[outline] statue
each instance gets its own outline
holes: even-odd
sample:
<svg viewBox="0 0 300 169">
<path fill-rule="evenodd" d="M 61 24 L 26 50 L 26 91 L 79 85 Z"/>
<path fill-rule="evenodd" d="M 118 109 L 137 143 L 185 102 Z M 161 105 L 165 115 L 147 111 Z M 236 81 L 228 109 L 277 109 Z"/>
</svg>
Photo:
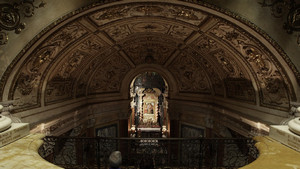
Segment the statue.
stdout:
<svg viewBox="0 0 300 169">
<path fill-rule="evenodd" d="M 296 108 L 294 107 L 293 106 L 291 110 L 293 110 L 291 111 L 295 113 L 296 118 L 295 118 L 288 122 L 288 126 L 291 131 L 298 135 L 300 135 L 300 116 L 299 118 L 300 114 L 300 107 Z"/>
<path fill-rule="evenodd" d="M 11 126 L 12 120 L 10 118 L 3 115 L 0 115 L 0 132 L 2 132 L 10 128 Z M 3 107 L 4 106 L 0 105 L 0 111 L 2 112 Z"/>
<path fill-rule="evenodd" d="M 167 138 L 167 133 L 168 131 L 165 125 L 163 125 L 162 128 L 162 138 Z"/>
<path fill-rule="evenodd" d="M 130 137 L 134 138 L 135 136 L 136 138 L 136 130 L 135 125 L 132 125 L 131 129 L 130 130 Z"/>
</svg>

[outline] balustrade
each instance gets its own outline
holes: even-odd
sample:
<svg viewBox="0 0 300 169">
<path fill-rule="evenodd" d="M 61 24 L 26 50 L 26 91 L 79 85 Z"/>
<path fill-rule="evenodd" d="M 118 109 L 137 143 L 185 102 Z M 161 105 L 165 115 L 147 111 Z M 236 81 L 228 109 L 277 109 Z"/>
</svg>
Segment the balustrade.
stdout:
<svg viewBox="0 0 300 169">
<path fill-rule="evenodd" d="M 58 137 L 48 136 L 44 138 L 44 143 L 39 150 L 40 155 L 48 161 L 64 168 L 109 168 L 108 158 L 111 153 L 117 150 L 122 152 L 122 169 L 129 168 L 188 168 L 211 169 L 220 169 L 226 168 L 234 169 L 249 164 L 257 158 L 258 152 L 254 145 L 255 141 L 249 138 L 238 139 L 228 138 L 217 139 L 195 138 L 104 138 L 100 137 L 90 138 L 68 137 Z"/>
</svg>

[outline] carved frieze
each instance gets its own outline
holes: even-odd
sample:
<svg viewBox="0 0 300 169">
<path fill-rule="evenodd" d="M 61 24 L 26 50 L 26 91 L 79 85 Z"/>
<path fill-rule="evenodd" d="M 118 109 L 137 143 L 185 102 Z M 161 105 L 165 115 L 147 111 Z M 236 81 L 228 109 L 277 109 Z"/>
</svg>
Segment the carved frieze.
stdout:
<svg viewBox="0 0 300 169">
<path fill-rule="evenodd" d="M 177 39 L 179 39 L 183 40 L 191 34 L 193 30 L 187 27 L 180 25 L 175 25 L 173 26 L 172 26 L 169 32 L 169 35 Z"/>
<path fill-rule="evenodd" d="M 134 23 L 130 23 L 129 25 L 131 32 L 136 33 L 143 33 L 145 32 L 150 33 L 148 32 L 158 33 L 167 34 L 168 32 L 168 31 L 172 25 L 165 23 L 161 20 L 156 20 L 152 19 L 154 20 L 150 22 L 141 21 L 141 22 Z"/>
<path fill-rule="evenodd" d="M 58 101 L 65 99 L 71 98 L 73 93 L 72 90 L 72 82 L 73 84 L 75 77 L 76 79 L 76 72 L 83 59 L 88 59 L 89 55 L 79 50 L 76 50 L 67 56 L 65 58 L 60 65 L 55 68 L 57 69 L 53 71 L 52 74 L 54 74 L 47 83 L 45 95 L 45 101 L 47 104 L 51 102 Z"/>
<path fill-rule="evenodd" d="M 224 86 L 221 75 L 220 74 L 212 63 L 206 58 L 197 52 L 193 50 L 190 48 L 186 48 L 186 53 L 190 53 L 190 55 L 194 57 L 204 69 L 209 78 L 211 84 L 215 94 L 218 95 L 223 96 L 224 94 Z"/>
<path fill-rule="evenodd" d="M 129 35 L 131 34 L 130 29 L 129 31 L 128 25 L 125 25 L 121 24 L 123 25 L 119 25 L 108 27 L 110 28 L 105 29 L 105 31 L 110 37 L 116 41 L 121 40 L 125 38 Z"/>
<path fill-rule="evenodd" d="M 103 52 L 103 51 L 108 45 L 104 42 L 97 36 L 92 36 L 92 37 L 86 40 L 81 44 L 80 44 L 78 48 L 79 50 L 90 54 L 93 55 Z"/>
<path fill-rule="evenodd" d="M 79 77 L 77 81 L 75 86 L 76 92 L 76 97 L 78 97 L 85 96 L 86 94 L 87 87 L 88 85 L 89 75 L 93 73 L 96 69 L 98 65 L 96 61 L 95 60 L 97 59 L 95 59 L 91 61 L 92 62 L 88 64 Z"/>
<path fill-rule="evenodd" d="M 59 67 L 57 76 L 62 78 L 65 79 L 72 77 L 71 74 L 76 70 L 78 66 L 82 61 L 84 59 L 89 56 L 88 55 L 88 54 L 82 52 L 78 50 L 77 50 L 69 56 L 67 60 L 63 65 Z"/>
<path fill-rule="evenodd" d="M 151 2 L 152 3 L 146 3 L 130 5 L 122 5 L 114 6 L 110 8 L 104 9 L 89 15 L 89 17 L 96 25 L 101 26 L 113 21 L 119 20 L 120 19 L 124 19 L 132 17 L 163 17 L 183 21 L 196 26 L 203 22 L 208 15 L 199 10 L 189 8 L 177 5 L 155 3 Z"/>
<path fill-rule="evenodd" d="M 96 36 L 92 36 L 81 43 L 76 46 L 73 51 L 67 53 L 63 60 L 62 59 L 57 67 L 56 65 L 56 69 L 52 71 L 52 73 L 46 87 L 45 102 L 46 104 L 55 103 L 63 100 L 70 99 L 75 96 L 74 91 L 74 85 L 76 81 L 82 72 L 82 68 L 83 69 L 96 57 L 100 54 L 105 51 L 103 48 L 108 45 L 103 42 Z"/>
<path fill-rule="evenodd" d="M 219 71 L 223 78 L 229 77 L 233 77 L 238 78 L 246 76 L 248 77 L 247 74 L 240 63 L 239 65 L 237 61 L 235 58 L 237 54 L 233 53 L 234 52 L 229 53 L 227 49 L 217 41 L 207 35 L 203 34 L 194 42 L 194 43 L 190 45 L 192 47 L 198 51 L 198 52 L 203 54 L 206 58 L 210 60 Z"/>
<path fill-rule="evenodd" d="M 108 46 L 104 46 L 100 51 L 95 51 L 98 53 L 93 53 L 95 54 L 91 55 L 91 59 L 87 60 L 84 61 L 84 64 L 81 65 L 79 70 L 78 75 L 76 78 L 76 82 L 74 82 L 75 84 L 73 85 L 74 89 L 73 90 L 77 98 L 78 97 L 85 96 L 86 94 L 88 83 L 89 80 L 94 72 L 99 66 L 100 65 L 104 63 L 102 63 L 113 51 L 113 49 L 112 48 Z"/>
<path fill-rule="evenodd" d="M 88 90 L 90 94 L 100 93 L 111 92 L 118 92 L 120 88 L 121 83 L 126 73 L 130 70 L 130 66 L 123 57 L 116 53 L 112 55 L 105 61 L 100 65 L 98 65 L 97 64 L 98 68 L 94 73 L 94 74 L 91 78 L 91 79 Z"/>
<path fill-rule="evenodd" d="M 226 96 L 230 98 L 234 98 L 240 100 L 248 101 L 254 103 L 255 103 L 255 91 L 252 85 L 251 79 L 250 78 L 247 73 L 243 69 L 239 63 L 238 65 L 234 58 L 230 57 L 227 52 L 223 50 L 219 50 L 212 53 L 212 56 L 214 56 L 219 66 L 222 70 L 221 72 L 225 73 L 224 83 L 225 83 L 226 92 Z"/>
<path fill-rule="evenodd" d="M 141 43 L 146 41 L 149 42 L 154 43 L 158 43 L 171 46 L 178 46 L 181 42 L 169 37 L 169 36 L 164 35 L 150 34 L 144 33 L 146 34 L 138 34 L 122 41 L 117 42 L 118 45 L 126 47 L 127 46 L 133 45 L 137 43 Z"/>
<path fill-rule="evenodd" d="M 225 85 L 226 91 L 226 96 L 230 98 L 235 98 L 239 100 L 247 101 L 251 102 L 255 102 L 255 92 L 251 82 L 250 77 L 243 66 L 236 60 L 235 56 L 231 56 L 236 54 L 234 54 L 227 52 L 228 50 L 217 41 L 207 35 L 203 33 L 194 43 L 190 45 L 200 53 L 202 53 L 203 57 L 210 61 L 213 65 L 214 69 L 213 70 L 218 73 L 222 80 Z M 209 61 L 202 61 L 203 63 L 207 63 Z M 203 58 L 199 58 L 199 60 L 203 60 Z M 193 56 L 197 56 L 196 54 Z"/>
<path fill-rule="evenodd" d="M 181 53 L 173 62 L 168 68 L 173 74 L 177 79 L 178 81 L 179 90 L 182 92 L 204 93 L 211 93 L 211 90 L 209 85 L 209 81 L 206 74 L 205 73 L 204 68 L 193 58 L 189 55 L 185 53 Z"/>
<path fill-rule="evenodd" d="M 156 42 L 146 42 L 141 39 L 142 40 L 138 43 L 132 44 L 129 46 L 124 47 L 124 50 L 131 59 L 136 65 L 141 64 L 147 63 L 147 58 L 150 54 L 153 58 L 153 61 L 150 63 L 160 64 L 164 64 L 165 62 L 170 56 L 174 51 L 176 49 L 174 46 L 170 46 L 167 44 L 160 43 Z"/>
<path fill-rule="evenodd" d="M 46 69 L 52 64 L 57 57 L 59 52 L 61 52 L 65 47 L 78 39 L 87 33 L 87 32 L 81 25 L 76 22 L 74 22 L 64 27 L 51 36 L 46 40 L 34 51 L 30 55 L 32 56 L 27 60 L 25 61 L 24 65 L 20 71 L 19 71 L 13 86 L 10 92 L 10 99 L 19 100 L 15 106 L 17 110 L 21 108 L 33 106 L 37 106 L 41 100 L 37 99 L 40 98 L 39 93 L 39 87 L 41 83 L 41 78 Z M 26 100 L 23 99 L 26 98 Z"/>
<path fill-rule="evenodd" d="M 129 20 L 124 23 L 114 24 L 105 27 L 104 30 L 112 39 L 118 43 L 124 39 L 143 34 L 156 34 L 169 35 L 174 38 L 183 41 L 196 29 L 190 26 L 167 21 L 161 18 L 155 18 L 157 19 L 152 18 L 150 22 L 149 21 L 134 19 Z"/>
<path fill-rule="evenodd" d="M 73 79 L 69 79 L 61 78 L 55 77 L 57 78 L 54 78 L 50 81 L 47 84 L 45 95 L 45 102 L 48 104 L 52 102 L 55 102 L 72 98 L 72 93 L 73 95 L 72 88 L 72 82 L 74 81 Z"/>
<path fill-rule="evenodd" d="M 219 46 L 215 40 L 206 36 L 203 34 L 198 38 L 191 44 L 189 45 L 198 51 L 204 54 L 204 53 L 208 53 L 217 49 L 219 49 Z"/>
<path fill-rule="evenodd" d="M 260 92 L 261 96 L 261 100 L 260 104 L 263 106 L 269 106 L 276 107 L 282 109 L 288 109 L 289 107 L 289 88 L 291 88 L 291 85 L 288 80 L 284 79 L 285 73 L 281 71 L 281 69 L 277 63 L 273 60 L 273 56 L 269 53 L 267 51 L 263 52 L 262 50 L 264 47 L 260 44 L 252 37 L 248 34 L 239 30 L 232 25 L 220 22 L 216 25 L 210 31 L 210 32 L 231 46 L 241 54 L 245 62 L 252 71 L 254 77 L 256 77 Z"/>
<path fill-rule="evenodd" d="M 212 54 L 220 65 L 222 69 L 225 73 L 227 77 L 242 77 L 244 76 L 242 71 L 241 71 L 239 67 L 233 59 L 229 59 L 228 55 L 224 50 L 220 50 L 213 53 Z"/>
<path fill-rule="evenodd" d="M 259 81 L 260 89 L 260 93 L 264 96 L 260 98 L 262 105 L 271 106 L 276 106 L 288 109 L 289 107 L 290 98 L 288 92 L 289 92 L 287 86 L 289 82 L 284 80 L 284 73 L 279 70 L 274 63 L 271 58 L 267 54 L 260 51 L 258 47 L 252 45 L 241 43 L 243 47 L 242 46 L 241 52 L 246 60 L 250 63 L 251 66 L 254 70 Z"/>
</svg>

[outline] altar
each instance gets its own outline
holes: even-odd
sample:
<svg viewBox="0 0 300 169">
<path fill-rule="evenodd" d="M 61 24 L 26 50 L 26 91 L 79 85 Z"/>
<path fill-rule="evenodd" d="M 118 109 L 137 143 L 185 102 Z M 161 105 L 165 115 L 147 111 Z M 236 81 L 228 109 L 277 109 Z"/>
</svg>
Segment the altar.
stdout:
<svg viewBox="0 0 300 169">
<path fill-rule="evenodd" d="M 161 128 L 138 128 L 137 127 L 138 131 L 147 132 L 160 132 L 161 130 Z"/>
<path fill-rule="evenodd" d="M 158 74 L 154 72 L 146 72 L 138 76 L 132 83 L 130 89 L 130 96 L 132 97 L 131 106 L 131 110 L 132 112 L 129 119 L 128 124 L 129 133 L 130 137 L 162 137 L 162 135 L 166 138 L 167 132 L 166 134 L 168 121 L 167 106 L 167 101 L 166 97 L 168 96 L 167 87 L 163 78 Z M 162 134 L 163 126 L 165 126 L 165 132 Z"/>
<path fill-rule="evenodd" d="M 138 133 L 138 137 L 147 138 L 161 138 L 162 136 L 161 132 L 161 128 L 160 127 L 158 128 L 137 128 Z"/>
</svg>

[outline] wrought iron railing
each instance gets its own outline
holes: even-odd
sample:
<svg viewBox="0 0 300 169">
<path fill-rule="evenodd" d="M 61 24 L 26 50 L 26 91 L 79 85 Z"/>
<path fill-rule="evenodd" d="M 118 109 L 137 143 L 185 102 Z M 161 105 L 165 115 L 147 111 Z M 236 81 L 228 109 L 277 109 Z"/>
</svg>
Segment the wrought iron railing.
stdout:
<svg viewBox="0 0 300 169">
<path fill-rule="evenodd" d="M 64 168 L 109 168 L 108 160 L 110 153 L 116 150 L 121 151 L 122 155 L 122 169 L 129 168 L 187 168 L 210 169 L 234 169 L 249 164 L 257 158 L 258 152 L 254 145 L 255 141 L 251 139 L 217 139 L 195 138 L 124 138 L 102 138 L 98 137 L 94 138 L 62 137 L 56 137 L 48 136 L 44 138 L 44 143 L 39 150 L 40 155 L 48 161 Z"/>
</svg>

